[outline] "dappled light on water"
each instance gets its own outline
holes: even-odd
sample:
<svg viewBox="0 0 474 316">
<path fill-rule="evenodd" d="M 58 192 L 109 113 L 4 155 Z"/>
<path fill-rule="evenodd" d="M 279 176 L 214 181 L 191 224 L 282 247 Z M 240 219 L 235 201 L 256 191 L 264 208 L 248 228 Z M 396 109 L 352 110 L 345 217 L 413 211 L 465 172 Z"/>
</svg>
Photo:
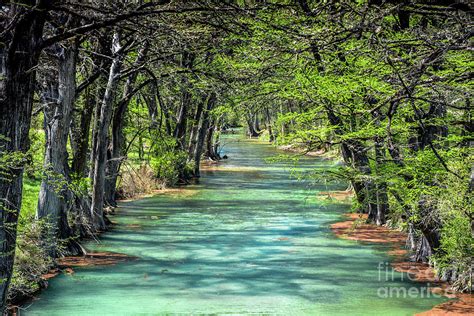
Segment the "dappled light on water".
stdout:
<svg viewBox="0 0 474 316">
<path fill-rule="evenodd" d="M 103 235 L 100 243 L 90 243 L 86 245 L 91 251 L 120 253 L 137 258 L 109 266 L 78 267 L 73 274 L 63 274 L 51 280 L 50 285 L 22 314 L 33 315 L 74 315 L 205 314 L 338 315 L 409 315 L 431 309 L 434 305 L 444 302 L 445 298 L 396 295 L 380 296 L 380 288 L 413 289 L 420 290 L 428 285 L 409 281 L 402 273 L 391 272 L 390 278 L 381 275 L 380 264 L 389 261 L 385 246 L 365 244 L 336 238 L 328 227 L 350 208 L 337 201 L 322 201 L 318 191 L 344 191 L 347 184 L 314 186 L 309 191 L 307 182 L 293 179 L 289 176 L 293 164 L 279 161 L 269 165 L 263 158 L 279 154 L 272 146 L 250 142 L 233 142 L 229 140 L 224 153 L 230 157 L 222 166 L 212 166 L 212 170 L 204 171 L 198 183 L 185 188 L 194 194 L 183 193 L 178 191 L 122 204 L 113 219 L 118 225 L 111 231 Z M 299 164 L 300 171 L 314 167 L 331 168 L 333 162 L 312 157 L 301 157 Z"/>
</svg>

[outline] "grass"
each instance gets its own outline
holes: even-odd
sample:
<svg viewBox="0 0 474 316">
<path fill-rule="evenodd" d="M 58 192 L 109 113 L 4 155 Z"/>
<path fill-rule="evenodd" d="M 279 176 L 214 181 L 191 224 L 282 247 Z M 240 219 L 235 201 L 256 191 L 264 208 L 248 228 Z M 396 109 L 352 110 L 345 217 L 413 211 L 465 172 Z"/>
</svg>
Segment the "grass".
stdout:
<svg viewBox="0 0 474 316">
<path fill-rule="evenodd" d="M 32 179 L 25 176 L 23 184 L 23 192 L 21 209 L 20 216 L 23 218 L 29 218 L 35 215 L 37 207 L 38 200 L 41 182 L 41 180 L 37 179 Z"/>
</svg>

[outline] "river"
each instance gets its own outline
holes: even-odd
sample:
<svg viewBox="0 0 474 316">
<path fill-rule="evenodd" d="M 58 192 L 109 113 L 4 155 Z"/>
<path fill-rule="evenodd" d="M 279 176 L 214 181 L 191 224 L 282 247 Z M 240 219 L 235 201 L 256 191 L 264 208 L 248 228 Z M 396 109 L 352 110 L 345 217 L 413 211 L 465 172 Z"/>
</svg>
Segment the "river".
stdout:
<svg viewBox="0 0 474 316">
<path fill-rule="evenodd" d="M 296 168 L 292 161 L 270 163 L 264 159 L 280 154 L 274 147 L 263 143 L 244 139 L 237 135 L 229 135 L 224 138 L 223 152 L 230 157 L 213 170 L 203 171 L 199 184 L 191 185 L 176 193 L 159 195 L 131 202 L 121 203 L 112 220 L 118 223 L 113 230 L 102 235 L 99 243 L 90 241 L 84 246 L 92 251 L 109 251 L 127 254 L 138 259 L 114 265 L 77 268 L 73 274 L 62 274 L 49 281 L 49 287 L 40 294 L 38 298 L 21 309 L 19 315 L 202 315 L 409 315 L 429 309 L 446 300 L 428 295 L 424 291 L 427 284 L 411 282 L 405 275 L 392 271 L 386 264 L 390 260 L 383 246 L 366 244 L 335 238 L 328 225 L 341 219 L 341 215 L 349 210 L 349 206 L 316 198 L 319 191 L 346 189 L 346 185 L 324 184 L 313 185 L 290 176 L 293 172 L 332 168 L 333 162 L 312 157 L 301 157 Z"/>
</svg>

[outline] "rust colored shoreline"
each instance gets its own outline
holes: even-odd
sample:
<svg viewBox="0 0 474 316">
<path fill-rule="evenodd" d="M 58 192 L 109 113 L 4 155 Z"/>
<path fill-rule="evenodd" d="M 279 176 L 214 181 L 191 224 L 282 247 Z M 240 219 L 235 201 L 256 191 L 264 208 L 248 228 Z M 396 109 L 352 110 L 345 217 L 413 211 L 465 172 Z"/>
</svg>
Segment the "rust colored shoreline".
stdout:
<svg viewBox="0 0 474 316">
<path fill-rule="evenodd" d="M 394 258 L 392 265 L 395 271 L 408 273 L 413 281 L 428 283 L 433 287 L 430 288 L 433 293 L 440 294 L 449 298 L 455 299 L 435 306 L 431 310 L 416 314 L 419 316 L 437 316 L 474 315 L 474 294 L 459 293 L 452 290 L 447 282 L 440 281 L 436 276 L 435 271 L 427 264 L 407 261 L 407 252 L 404 248 L 406 243 L 407 237 L 406 233 L 385 227 L 366 223 L 367 215 L 363 214 L 348 213 L 345 220 L 331 225 L 331 229 L 337 237 L 350 240 L 373 243 L 384 244 L 391 247 L 388 254 Z"/>
<path fill-rule="evenodd" d="M 58 259 L 56 267 L 52 269 L 46 274 L 42 275 L 42 279 L 46 281 L 56 276 L 60 273 L 63 272 L 67 274 L 73 274 L 74 272 L 73 268 L 78 267 L 96 266 L 107 265 L 112 265 L 123 262 L 136 259 L 136 257 L 130 256 L 125 254 L 110 252 L 90 252 L 82 256 L 69 256 Z"/>
</svg>

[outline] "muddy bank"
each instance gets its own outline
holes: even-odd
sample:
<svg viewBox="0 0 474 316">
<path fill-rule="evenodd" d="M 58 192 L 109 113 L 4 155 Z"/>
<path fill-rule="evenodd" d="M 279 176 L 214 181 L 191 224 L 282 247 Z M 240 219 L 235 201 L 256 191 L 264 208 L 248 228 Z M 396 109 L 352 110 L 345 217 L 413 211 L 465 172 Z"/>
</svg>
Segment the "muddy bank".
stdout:
<svg viewBox="0 0 474 316">
<path fill-rule="evenodd" d="M 341 238 L 363 242 L 378 243 L 390 245 L 389 255 L 395 257 L 392 266 L 396 271 L 410 274 L 412 280 L 430 284 L 432 292 L 437 294 L 441 294 L 449 298 L 455 299 L 439 305 L 428 311 L 417 314 L 423 316 L 474 315 L 474 295 L 454 292 L 450 289 L 450 285 L 446 282 L 442 282 L 437 278 L 434 269 L 427 264 L 407 261 L 407 251 L 405 248 L 407 237 L 405 233 L 384 227 L 366 223 L 367 215 L 361 214 L 350 213 L 345 215 L 346 220 L 332 224 L 331 228 L 335 235 Z"/>
<path fill-rule="evenodd" d="M 107 265 L 116 264 L 122 262 L 136 259 L 135 257 L 129 256 L 125 254 L 109 252 L 96 252 L 94 253 L 89 253 L 83 256 L 77 256 L 65 257 L 58 260 L 58 265 L 60 268 L 83 267 L 88 266 L 103 265 Z"/>
<path fill-rule="evenodd" d="M 42 279 L 46 281 L 56 276 L 60 273 L 63 272 L 67 274 L 73 274 L 74 272 L 73 268 L 78 267 L 82 267 L 104 265 L 111 265 L 127 261 L 136 259 L 135 257 L 124 254 L 119 253 L 107 252 L 95 252 L 93 253 L 88 253 L 82 256 L 70 256 L 61 258 L 57 260 L 57 267 L 51 270 L 47 274 L 42 275 Z"/>
</svg>

